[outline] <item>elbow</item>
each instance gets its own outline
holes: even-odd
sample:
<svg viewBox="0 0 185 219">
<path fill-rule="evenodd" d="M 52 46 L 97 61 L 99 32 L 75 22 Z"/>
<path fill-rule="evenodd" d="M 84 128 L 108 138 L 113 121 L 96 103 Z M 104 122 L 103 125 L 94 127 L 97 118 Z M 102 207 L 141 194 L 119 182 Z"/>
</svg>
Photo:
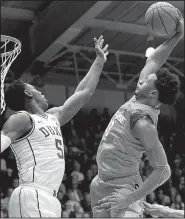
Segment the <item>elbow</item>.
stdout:
<svg viewBox="0 0 185 219">
<path fill-rule="evenodd" d="M 170 164 L 166 164 L 164 168 L 163 167 L 164 181 L 167 181 L 171 176 L 171 169 L 169 165 Z"/>
<path fill-rule="evenodd" d="M 89 100 L 92 96 L 93 95 L 95 90 L 93 90 L 88 88 L 86 89 L 85 90 L 85 95 L 87 100 Z"/>
<path fill-rule="evenodd" d="M 171 170 L 169 165 L 167 163 L 164 167 L 163 165 L 163 168 L 159 168 L 161 169 L 160 173 L 161 171 L 158 184 L 159 187 L 161 185 L 168 180 L 171 176 Z"/>
</svg>

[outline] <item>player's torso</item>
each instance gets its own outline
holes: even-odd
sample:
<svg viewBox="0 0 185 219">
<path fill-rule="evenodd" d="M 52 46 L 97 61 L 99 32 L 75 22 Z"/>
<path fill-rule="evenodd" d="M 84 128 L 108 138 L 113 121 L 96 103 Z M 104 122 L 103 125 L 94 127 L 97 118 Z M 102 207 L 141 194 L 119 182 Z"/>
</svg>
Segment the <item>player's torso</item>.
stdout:
<svg viewBox="0 0 185 219">
<path fill-rule="evenodd" d="M 33 129 L 25 136 L 14 142 L 11 147 L 15 155 L 19 174 L 20 182 L 31 182 L 38 183 L 44 186 L 47 186 L 57 191 L 59 187 L 63 177 L 65 166 L 64 153 L 63 140 L 61 132 L 59 123 L 55 116 L 47 113 L 47 117 L 43 117 L 38 115 L 29 114 L 33 122 Z"/>
<path fill-rule="evenodd" d="M 100 145 L 98 149 L 97 155 L 98 173 L 100 177 L 106 180 L 123 177 L 128 177 L 139 173 L 139 165 L 143 152 L 145 152 L 144 147 L 140 143 L 140 141 L 133 136 L 130 125 L 130 117 L 132 113 L 136 110 L 141 110 L 148 113 L 152 119 L 155 125 L 157 126 L 157 120 L 159 112 L 146 105 L 136 103 L 134 97 L 122 106 L 120 108 L 114 115 L 111 120 L 102 138 Z"/>
</svg>

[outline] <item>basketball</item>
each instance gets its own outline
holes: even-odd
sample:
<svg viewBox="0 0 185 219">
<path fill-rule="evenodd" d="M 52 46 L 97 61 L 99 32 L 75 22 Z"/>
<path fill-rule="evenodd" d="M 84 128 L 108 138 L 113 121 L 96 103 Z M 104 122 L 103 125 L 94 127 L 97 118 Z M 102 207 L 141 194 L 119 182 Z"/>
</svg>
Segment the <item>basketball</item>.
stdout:
<svg viewBox="0 0 185 219">
<path fill-rule="evenodd" d="M 151 33 L 157 36 L 165 37 L 166 36 L 170 36 L 174 35 L 176 31 L 177 19 L 178 13 L 176 8 L 172 5 L 168 3 L 164 2 L 157 2 L 159 3 L 152 4 L 148 9 L 145 15 L 145 21 Z"/>
</svg>

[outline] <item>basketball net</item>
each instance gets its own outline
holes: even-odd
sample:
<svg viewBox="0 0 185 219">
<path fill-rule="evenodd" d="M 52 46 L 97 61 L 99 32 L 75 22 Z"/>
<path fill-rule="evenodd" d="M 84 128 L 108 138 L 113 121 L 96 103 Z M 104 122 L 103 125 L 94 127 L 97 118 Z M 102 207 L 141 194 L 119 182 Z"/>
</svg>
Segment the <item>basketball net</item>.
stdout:
<svg viewBox="0 0 185 219">
<path fill-rule="evenodd" d="M 11 65 L 21 51 L 21 42 L 17 39 L 9 36 L 1 35 L 1 72 L 1 115 L 5 109 L 6 105 L 5 106 L 4 95 L 4 86 L 5 78 Z"/>
</svg>

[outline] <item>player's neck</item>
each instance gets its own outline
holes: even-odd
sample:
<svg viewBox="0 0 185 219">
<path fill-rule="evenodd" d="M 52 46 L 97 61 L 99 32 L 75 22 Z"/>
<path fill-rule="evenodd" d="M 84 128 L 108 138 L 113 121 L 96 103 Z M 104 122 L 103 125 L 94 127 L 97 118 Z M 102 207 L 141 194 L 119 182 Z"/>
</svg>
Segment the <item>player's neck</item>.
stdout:
<svg viewBox="0 0 185 219">
<path fill-rule="evenodd" d="M 26 108 L 26 111 L 32 114 L 36 114 L 40 115 L 45 116 L 45 112 L 44 111 L 39 105 L 35 104 L 31 104 L 33 103 L 29 104 Z"/>
<path fill-rule="evenodd" d="M 137 102 L 142 104 L 147 105 L 155 109 L 158 109 L 160 106 L 162 104 L 157 101 L 153 101 L 145 98 L 137 98 L 137 100 L 136 98 Z"/>
</svg>

